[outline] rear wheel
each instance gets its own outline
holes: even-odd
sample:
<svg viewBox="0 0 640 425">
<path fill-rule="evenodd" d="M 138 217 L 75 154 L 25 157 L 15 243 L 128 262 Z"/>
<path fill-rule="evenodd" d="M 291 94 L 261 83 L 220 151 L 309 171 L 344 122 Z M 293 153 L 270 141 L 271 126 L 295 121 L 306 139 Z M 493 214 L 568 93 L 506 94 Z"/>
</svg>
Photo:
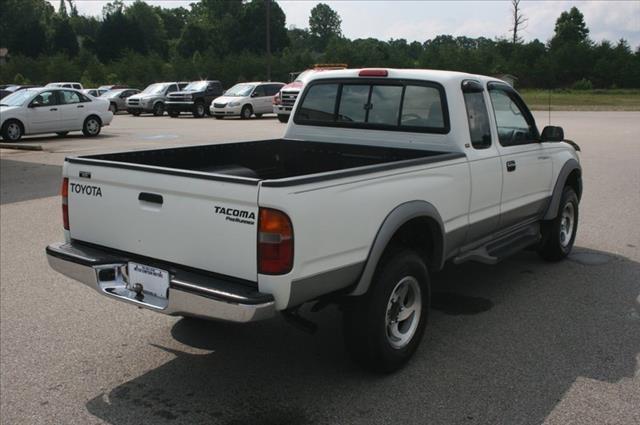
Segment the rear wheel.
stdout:
<svg viewBox="0 0 640 425">
<path fill-rule="evenodd" d="M 358 298 L 345 311 L 345 331 L 346 345 L 353 359 L 365 367 L 374 371 L 388 373 L 399 369 L 412 357 L 421 341 L 426 324 L 430 300 L 430 288 L 428 272 L 424 262 L 416 252 L 404 249 L 396 252 L 383 259 L 375 274 L 368 293 Z"/>
<path fill-rule="evenodd" d="M 159 102 L 155 104 L 153 108 L 153 115 L 156 116 L 162 116 L 164 113 L 164 104 L 161 102 Z"/>
<path fill-rule="evenodd" d="M 287 123 L 289 118 L 289 115 L 283 114 L 278 114 L 277 116 L 278 120 L 282 123 Z"/>
<path fill-rule="evenodd" d="M 244 105 L 241 111 L 241 116 L 240 114 L 241 119 L 250 119 L 253 113 L 252 107 L 249 105 Z"/>
<path fill-rule="evenodd" d="M 97 116 L 90 116 L 85 119 L 83 126 L 82 133 L 87 137 L 94 137 L 100 134 L 102 124 L 100 120 Z"/>
<path fill-rule="evenodd" d="M 199 101 L 195 103 L 193 112 L 193 116 L 196 118 L 200 118 L 204 117 L 206 113 L 206 109 L 204 103 L 200 101 Z"/>
<path fill-rule="evenodd" d="M 571 251 L 576 237 L 579 211 L 579 203 L 578 198 L 573 188 L 567 186 L 564 188 L 557 217 L 552 220 L 542 223 L 542 241 L 538 251 L 539 255 L 544 259 L 548 261 L 558 261 L 564 259 Z"/>
<path fill-rule="evenodd" d="M 23 134 L 23 128 L 19 121 L 15 120 L 9 120 L 2 126 L 1 133 L 2 137 L 4 141 L 11 142 L 16 142 L 20 140 Z"/>
</svg>

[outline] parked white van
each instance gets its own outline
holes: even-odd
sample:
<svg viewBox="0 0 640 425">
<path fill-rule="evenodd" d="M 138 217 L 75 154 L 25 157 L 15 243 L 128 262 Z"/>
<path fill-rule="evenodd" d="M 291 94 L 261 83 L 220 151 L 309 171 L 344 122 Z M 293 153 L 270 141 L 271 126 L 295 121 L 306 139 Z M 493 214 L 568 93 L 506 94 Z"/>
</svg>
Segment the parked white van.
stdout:
<svg viewBox="0 0 640 425">
<path fill-rule="evenodd" d="M 273 112 L 272 103 L 272 98 L 286 84 L 279 82 L 249 82 L 237 84 L 228 90 L 220 97 L 213 100 L 210 107 L 210 113 L 218 119 L 222 119 L 226 116 L 239 116 L 243 119 L 247 119 L 254 115 L 259 118 L 264 114 Z"/>
</svg>

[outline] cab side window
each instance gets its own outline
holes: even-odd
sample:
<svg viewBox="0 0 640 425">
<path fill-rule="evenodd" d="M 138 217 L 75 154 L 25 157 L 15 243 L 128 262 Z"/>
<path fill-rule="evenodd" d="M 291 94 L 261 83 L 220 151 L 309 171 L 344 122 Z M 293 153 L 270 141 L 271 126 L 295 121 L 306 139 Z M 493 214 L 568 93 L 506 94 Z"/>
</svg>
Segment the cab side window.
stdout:
<svg viewBox="0 0 640 425">
<path fill-rule="evenodd" d="M 72 104 L 79 103 L 82 101 L 80 96 L 78 92 L 67 90 L 62 90 L 61 92 L 60 90 L 61 103 L 64 104 Z"/>
<path fill-rule="evenodd" d="M 536 142 L 538 138 L 537 130 L 533 119 L 522 103 L 518 96 L 510 91 L 493 87 L 489 91 L 496 121 L 500 145 L 509 146 Z"/>
<path fill-rule="evenodd" d="M 59 104 L 57 98 L 55 91 L 46 91 L 48 92 L 43 92 L 37 95 L 31 102 L 31 106 L 38 107 L 51 106 Z"/>
<path fill-rule="evenodd" d="M 265 87 L 264 85 L 260 85 L 256 87 L 253 94 L 254 97 L 262 97 L 266 96 Z"/>
<path fill-rule="evenodd" d="M 464 98 L 466 109 L 470 135 L 471 143 L 474 149 L 485 149 L 491 147 L 491 136 L 490 123 L 486 106 L 483 92 L 471 92 L 469 93 L 464 93 Z"/>
</svg>

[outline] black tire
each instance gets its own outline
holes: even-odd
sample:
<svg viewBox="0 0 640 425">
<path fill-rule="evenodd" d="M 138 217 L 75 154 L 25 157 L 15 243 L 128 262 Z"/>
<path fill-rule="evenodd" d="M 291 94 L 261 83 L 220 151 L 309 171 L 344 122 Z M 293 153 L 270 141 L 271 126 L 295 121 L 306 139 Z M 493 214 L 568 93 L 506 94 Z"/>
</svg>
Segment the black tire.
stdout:
<svg viewBox="0 0 640 425">
<path fill-rule="evenodd" d="M 101 130 L 102 124 L 100 119 L 96 115 L 91 115 L 84 120 L 82 131 L 85 137 L 95 137 L 99 135 Z"/>
<path fill-rule="evenodd" d="M 225 116 L 215 115 L 214 114 L 215 119 L 222 120 L 224 117 Z"/>
<path fill-rule="evenodd" d="M 263 114 L 261 113 L 257 113 L 256 112 L 255 117 L 259 119 L 262 118 Z"/>
<path fill-rule="evenodd" d="M 164 114 L 164 105 L 162 102 L 158 102 L 154 105 L 153 110 L 153 115 L 156 116 L 163 116 Z"/>
<path fill-rule="evenodd" d="M 109 107 L 109 111 L 110 111 L 115 115 L 117 113 L 118 109 L 116 104 L 114 103 L 110 103 Z"/>
<path fill-rule="evenodd" d="M 242 107 L 240 117 L 242 119 L 249 119 L 253 115 L 253 111 L 251 105 L 246 105 Z"/>
<path fill-rule="evenodd" d="M 278 114 L 277 116 L 278 120 L 282 123 L 287 123 L 289 118 L 289 115 L 283 114 Z"/>
<path fill-rule="evenodd" d="M 177 111 L 168 110 L 168 114 L 171 118 L 175 118 L 179 117 L 180 113 Z"/>
<path fill-rule="evenodd" d="M 397 370 L 407 363 L 414 354 L 422 339 L 427 321 L 430 299 L 430 284 L 428 271 L 424 262 L 417 253 L 411 250 L 403 249 L 384 256 L 372 280 L 369 290 L 366 294 L 351 301 L 345 308 L 344 327 L 345 342 L 348 350 L 355 361 L 368 369 L 376 372 L 389 373 Z M 405 284 L 414 287 L 418 287 L 420 291 L 407 292 L 406 296 L 412 293 L 414 297 L 411 304 L 406 306 L 415 309 L 408 318 L 397 320 L 395 326 L 408 340 L 402 342 L 389 335 L 389 328 L 394 326 L 392 319 L 398 319 L 403 304 L 392 301 L 392 296 Z M 414 304 L 419 297 L 420 305 Z M 405 334 L 400 331 L 402 327 L 406 330 Z"/>
<path fill-rule="evenodd" d="M 63 131 L 61 132 L 57 132 L 56 135 L 61 138 L 66 136 L 69 132 L 67 131 Z"/>
<path fill-rule="evenodd" d="M 21 138 L 24 132 L 24 128 L 21 123 L 17 120 L 11 119 L 4 123 L 0 132 L 2 136 L 2 139 L 8 142 L 18 142 Z"/>
<path fill-rule="evenodd" d="M 569 255 L 573 247 L 577 231 L 579 212 L 579 203 L 578 198 L 573 188 L 568 186 L 564 188 L 558 210 L 558 215 L 553 220 L 547 221 L 542 223 L 542 240 L 538 250 L 539 255 L 544 259 L 548 261 L 560 261 Z"/>
<path fill-rule="evenodd" d="M 206 114 L 206 109 L 205 104 L 201 101 L 199 101 L 195 103 L 193 111 L 193 116 L 196 118 L 203 118 Z"/>
</svg>

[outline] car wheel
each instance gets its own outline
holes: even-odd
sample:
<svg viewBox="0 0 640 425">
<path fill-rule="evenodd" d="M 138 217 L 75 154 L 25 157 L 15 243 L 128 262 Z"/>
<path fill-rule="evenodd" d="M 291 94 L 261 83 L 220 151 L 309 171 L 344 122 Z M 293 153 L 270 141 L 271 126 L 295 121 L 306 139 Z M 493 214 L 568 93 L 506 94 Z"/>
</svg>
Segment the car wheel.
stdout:
<svg viewBox="0 0 640 425">
<path fill-rule="evenodd" d="M 110 103 L 109 108 L 110 113 L 111 111 L 114 115 L 116 114 L 118 109 L 116 104 L 114 103 Z"/>
<path fill-rule="evenodd" d="M 263 114 L 261 113 L 257 113 L 256 112 L 255 117 L 259 119 L 262 118 Z"/>
<path fill-rule="evenodd" d="M 206 113 L 206 109 L 204 103 L 199 101 L 194 105 L 193 116 L 196 118 L 200 118 L 204 117 Z"/>
<path fill-rule="evenodd" d="M 16 142 L 20 140 L 23 134 L 23 128 L 20 122 L 16 120 L 8 120 L 3 126 L 1 130 L 2 139 L 8 142 Z"/>
<path fill-rule="evenodd" d="M 427 267 L 421 257 L 414 251 L 404 249 L 384 257 L 374 276 L 367 294 L 352 300 L 345 310 L 344 320 L 346 345 L 352 357 L 356 362 L 373 371 L 387 373 L 393 372 L 406 364 L 415 352 L 421 341 L 427 320 L 430 300 L 430 285 Z"/>
<path fill-rule="evenodd" d="M 55 134 L 59 137 L 64 137 L 70 132 L 66 131 L 61 131 L 63 132 L 58 132 Z"/>
<path fill-rule="evenodd" d="M 164 113 L 164 104 L 161 102 L 159 102 L 155 104 L 153 108 L 153 115 L 156 116 L 162 116 Z"/>
<path fill-rule="evenodd" d="M 278 114 L 277 116 L 278 120 L 282 123 L 287 123 L 289 118 L 289 115 L 283 114 Z"/>
<path fill-rule="evenodd" d="M 241 111 L 241 116 L 240 114 L 241 119 L 248 119 L 252 117 L 253 111 L 251 105 L 244 105 Z"/>
<path fill-rule="evenodd" d="M 100 134 L 102 124 L 98 117 L 92 115 L 86 118 L 84 122 L 82 132 L 87 137 L 94 137 Z"/>
<path fill-rule="evenodd" d="M 564 188 L 557 217 L 552 220 L 542 223 L 542 241 L 539 247 L 538 252 L 541 257 L 548 261 L 558 261 L 564 259 L 571 251 L 574 244 L 577 231 L 579 212 L 579 203 L 578 198 L 573 188 L 567 186 Z"/>
</svg>

